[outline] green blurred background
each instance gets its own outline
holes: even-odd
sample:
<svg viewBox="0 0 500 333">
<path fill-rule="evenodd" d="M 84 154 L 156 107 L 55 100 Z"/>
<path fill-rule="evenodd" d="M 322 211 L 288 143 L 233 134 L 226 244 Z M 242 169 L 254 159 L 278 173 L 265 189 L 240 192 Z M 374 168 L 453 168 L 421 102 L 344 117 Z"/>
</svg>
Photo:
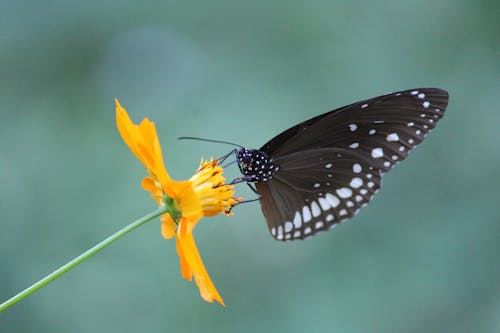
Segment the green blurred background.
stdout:
<svg viewBox="0 0 500 333">
<path fill-rule="evenodd" d="M 0 332 L 329 332 L 500 332 L 500 218 L 498 190 L 500 186 L 500 4 L 496 0 L 392 1 L 132 1 L 0 1 L 0 297 L 3 301 L 128 223 L 156 208 L 139 183 L 146 172 L 120 139 L 115 126 L 113 97 L 118 97 L 136 122 L 146 116 L 156 122 L 169 171 L 177 180 L 191 176 L 201 157 L 219 156 L 230 148 L 215 144 L 175 141 L 178 136 L 189 135 L 227 140 L 256 148 L 284 129 L 327 110 L 392 91 L 425 86 L 448 89 L 451 99 L 445 118 L 421 146 L 384 178 L 384 188 L 357 217 L 332 231 L 303 242 L 279 243 L 270 236 L 257 203 L 238 207 L 233 218 L 222 216 L 203 220 L 194 231 L 202 257 L 228 308 L 202 302 L 195 284 L 181 279 L 175 243 L 161 238 L 157 221 L 145 225 L 45 288 L 0 315 Z M 243 184 L 238 193 L 252 196 Z M 238 175 L 233 166 L 227 177 Z"/>
</svg>

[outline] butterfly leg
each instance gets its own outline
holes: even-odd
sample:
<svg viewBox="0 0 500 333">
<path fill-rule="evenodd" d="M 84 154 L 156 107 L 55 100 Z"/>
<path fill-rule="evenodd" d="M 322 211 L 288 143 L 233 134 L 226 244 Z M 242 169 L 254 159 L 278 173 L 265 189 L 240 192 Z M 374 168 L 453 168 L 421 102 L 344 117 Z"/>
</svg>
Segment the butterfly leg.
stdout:
<svg viewBox="0 0 500 333">
<path fill-rule="evenodd" d="M 230 213 L 234 207 L 240 204 L 254 202 L 260 200 L 262 196 L 251 183 L 247 181 L 247 184 L 252 191 L 256 194 L 257 194 L 257 198 L 249 199 L 241 201 L 237 203 L 229 209 L 226 213 Z"/>
<path fill-rule="evenodd" d="M 250 177 L 246 176 L 242 177 L 239 177 L 232 180 L 229 184 L 230 185 L 232 185 L 244 182 L 248 182 L 250 179 Z"/>
<path fill-rule="evenodd" d="M 254 201 L 258 200 L 263 197 L 262 196 L 257 190 L 254 185 L 253 185 L 249 182 L 247 182 L 248 187 L 259 197 L 256 199 L 251 200 Z"/>
<path fill-rule="evenodd" d="M 232 185 L 240 183 L 246 181 L 248 186 L 258 197 L 258 198 L 250 200 L 250 202 L 253 201 L 259 200 L 262 196 L 257 190 L 251 182 L 248 180 L 251 178 L 246 176 L 244 177 L 235 178 L 229 185 Z"/>
<path fill-rule="evenodd" d="M 232 206 L 228 211 L 226 211 L 227 214 L 231 213 L 232 209 L 237 206 L 241 204 L 253 202 L 260 200 L 260 197 L 256 198 L 255 198 L 241 201 Z"/>
</svg>

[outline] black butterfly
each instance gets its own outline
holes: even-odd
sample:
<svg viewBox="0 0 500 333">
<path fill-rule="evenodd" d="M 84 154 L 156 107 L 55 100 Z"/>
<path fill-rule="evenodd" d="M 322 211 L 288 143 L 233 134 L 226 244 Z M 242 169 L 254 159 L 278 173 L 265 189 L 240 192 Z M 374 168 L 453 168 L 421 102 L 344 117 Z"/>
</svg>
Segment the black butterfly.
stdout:
<svg viewBox="0 0 500 333">
<path fill-rule="evenodd" d="M 433 88 L 419 88 L 389 94 L 358 102 L 323 114 L 303 122 L 281 133 L 258 150 L 250 149 L 241 146 L 220 159 L 220 163 L 235 152 L 240 170 L 243 176 L 234 180 L 232 184 L 244 181 L 259 195 L 259 200 L 271 234 L 278 240 L 304 239 L 318 232 L 327 230 L 352 217 L 368 203 L 381 186 L 381 176 L 406 157 L 409 151 L 421 142 L 443 116 L 448 103 L 448 92 Z M 227 141 L 201 140 L 233 144 Z M 183 139 L 198 139 L 190 136 Z M 256 189 L 250 184 L 255 183 Z"/>
<path fill-rule="evenodd" d="M 237 161 L 243 177 L 237 180 L 255 183 L 261 206 L 271 234 L 278 240 L 304 239 L 318 232 L 327 230 L 352 217 L 365 206 L 380 188 L 382 175 L 407 156 L 408 152 L 421 142 L 443 116 L 448 102 L 448 92 L 432 88 L 420 88 L 393 93 L 362 101 L 331 111 L 301 123 L 281 133 L 258 150 L 242 148 L 237 151 Z"/>
</svg>

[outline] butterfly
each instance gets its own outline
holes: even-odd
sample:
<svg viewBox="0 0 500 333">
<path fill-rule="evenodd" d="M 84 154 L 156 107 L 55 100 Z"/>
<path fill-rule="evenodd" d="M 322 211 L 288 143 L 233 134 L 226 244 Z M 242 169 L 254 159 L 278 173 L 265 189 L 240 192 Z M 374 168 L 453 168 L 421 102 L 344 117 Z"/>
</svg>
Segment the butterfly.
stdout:
<svg viewBox="0 0 500 333">
<path fill-rule="evenodd" d="M 307 238 L 319 232 L 328 230 L 356 215 L 361 208 L 368 204 L 381 185 L 381 176 L 406 157 L 410 151 L 421 142 L 443 116 L 448 103 L 448 92 L 433 88 L 417 88 L 388 94 L 348 105 L 307 120 L 282 132 L 257 150 L 242 147 L 234 151 L 242 176 L 238 181 L 246 181 L 256 192 L 270 232 L 275 239 L 283 241 Z"/>
</svg>

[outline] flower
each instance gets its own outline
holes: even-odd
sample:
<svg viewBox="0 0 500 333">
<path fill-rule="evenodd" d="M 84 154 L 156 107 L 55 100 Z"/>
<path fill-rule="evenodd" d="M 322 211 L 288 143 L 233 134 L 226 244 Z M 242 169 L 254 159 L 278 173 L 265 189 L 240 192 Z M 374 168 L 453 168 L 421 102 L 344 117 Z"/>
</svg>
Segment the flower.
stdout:
<svg viewBox="0 0 500 333">
<path fill-rule="evenodd" d="M 197 249 L 192 232 L 201 217 L 219 214 L 231 215 L 230 211 L 232 207 L 243 199 L 234 197 L 233 185 L 227 185 L 223 176 L 223 168 L 218 164 L 218 160 L 201 161 L 199 168 L 189 180 L 177 181 L 171 179 L 164 165 L 160 143 L 156 131 L 154 123 L 146 118 L 138 125 L 134 124 L 125 110 L 115 98 L 116 106 L 116 120 L 118 129 L 121 136 L 130 149 L 146 168 L 148 176 L 143 179 L 142 186 L 145 190 L 150 191 L 153 199 L 161 206 L 166 206 L 168 213 L 161 215 L 161 234 L 168 239 L 175 236 L 176 242 L 176 248 L 179 255 L 182 277 L 190 281 L 194 277 L 202 298 L 209 303 L 215 300 L 224 306 L 224 303 L 207 272 Z"/>
</svg>

